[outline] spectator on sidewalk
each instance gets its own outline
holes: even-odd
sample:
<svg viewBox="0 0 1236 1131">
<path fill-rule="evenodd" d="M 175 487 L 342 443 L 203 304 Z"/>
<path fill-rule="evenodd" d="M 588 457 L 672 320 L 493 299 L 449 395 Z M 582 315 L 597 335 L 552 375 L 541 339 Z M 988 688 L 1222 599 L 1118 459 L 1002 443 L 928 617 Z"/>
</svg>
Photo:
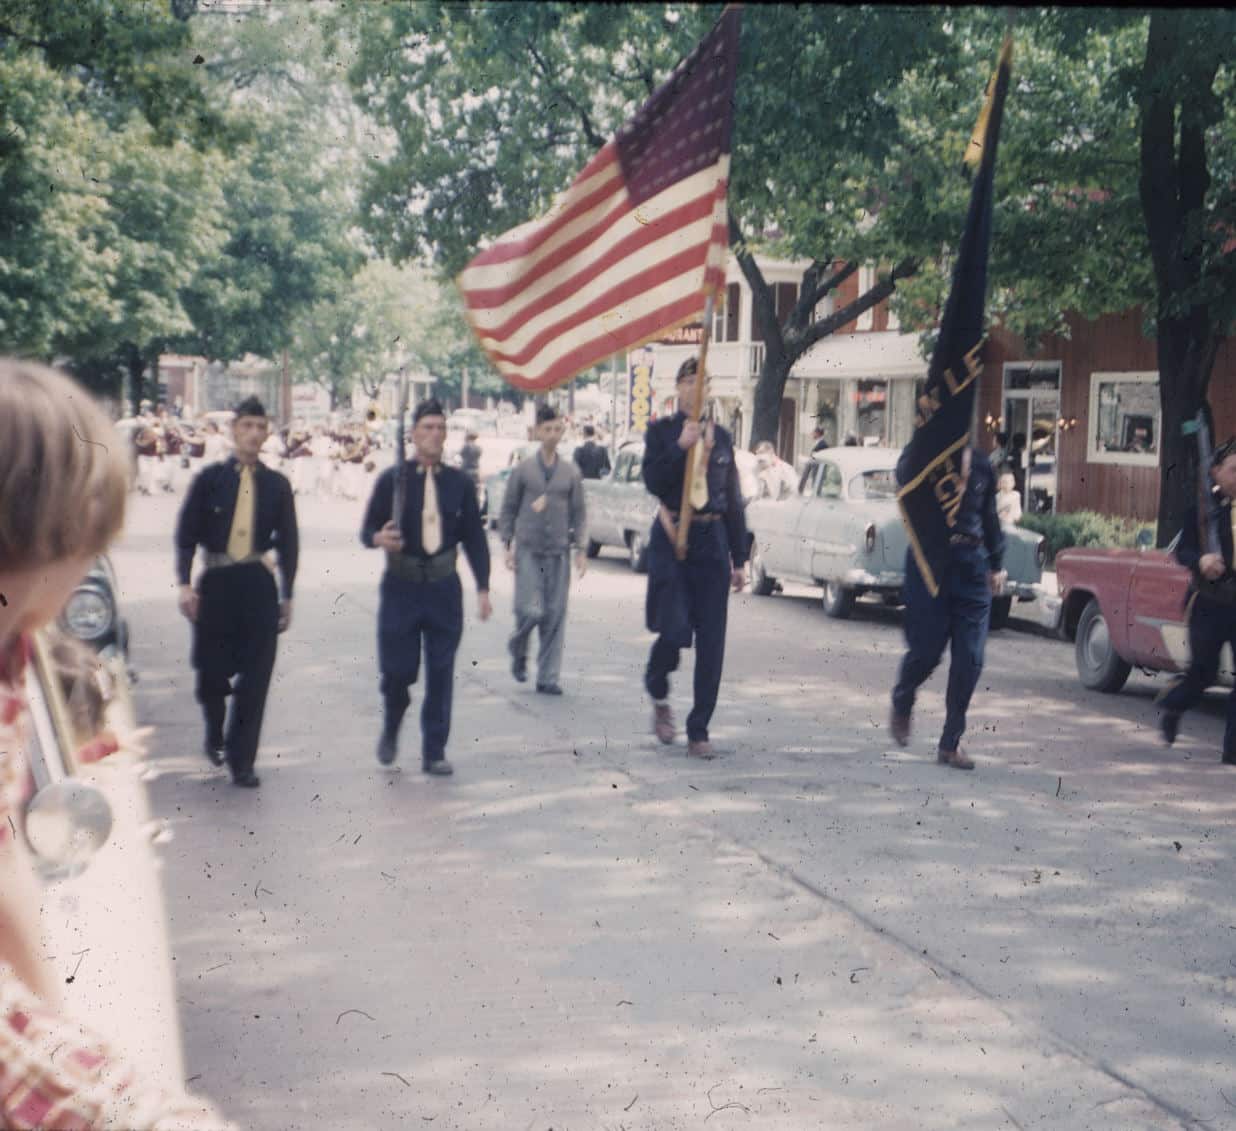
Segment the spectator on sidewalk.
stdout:
<svg viewBox="0 0 1236 1131">
<path fill-rule="evenodd" d="M 1022 515 L 1021 498 L 1016 490 L 1014 477 L 1011 472 L 1006 471 L 999 474 L 996 495 L 996 513 L 1002 525 L 1015 525 Z"/>
<path fill-rule="evenodd" d="M 56 371 L 31 363 L 0 360 L 0 591 L 5 595 L 0 604 L 0 1127 L 71 1127 L 91 1131 L 224 1128 L 228 1125 L 207 1104 L 184 1093 L 157 1089 L 101 1038 L 61 1013 L 57 980 L 41 946 L 40 910 L 43 894 L 19 828 L 32 781 L 24 758 L 29 722 L 25 688 L 34 632 L 53 621 L 96 555 L 104 550 L 123 525 L 127 488 L 127 455 L 114 441 L 110 423 L 80 386 Z"/>
<path fill-rule="evenodd" d="M 505 491 L 499 521 L 500 535 L 505 546 L 505 564 L 515 571 L 515 629 L 509 641 L 513 677 L 521 683 L 527 679 L 527 653 L 533 629 L 539 631 L 536 690 L 542 694 L 561 695 L 560 676 L 571 567 L 570 554 L 573 546 L 580 578 L 586 571 L 586 514 L 581 472 L 575 465 L 560 458 L 556 452 L 564 431 L 564 422 L 550 405 L 539 406 L 536 426 L 541 449 L 513 470 Z"/>
</svg>

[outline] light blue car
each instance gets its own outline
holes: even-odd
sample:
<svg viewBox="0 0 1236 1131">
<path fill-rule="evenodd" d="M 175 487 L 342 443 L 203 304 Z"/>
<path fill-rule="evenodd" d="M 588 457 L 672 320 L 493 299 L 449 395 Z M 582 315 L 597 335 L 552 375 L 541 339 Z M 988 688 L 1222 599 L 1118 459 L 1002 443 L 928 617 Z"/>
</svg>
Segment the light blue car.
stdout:
<svg viewBox="0 0 1236 1131">
<path fill-rule="evenodd" d="M 802 473 L 797 490 L 777 499 L 760 499 L 747 506 L 747 523 L 752 536 L 751 567 L 752 592 L 765 596 L 774 593 L 780 580 L 822 587 L 824 611 L 831 617 L 848 618 L 858 597 L 870 593 L 890 604 L 900 604 L 908 539 L 896 501 L 895 467 L 901 451 L 888 448 L 840 447 L 815 453 Z M 1013 600 L 1030 601 L 1038 595 L 1044 557 L 1041 535 L 1006 525 L 1004 567 L 1009 575 L 1005 593 L 992 601 L 991 627 L 1000 628 L 1007 622 Z"/>
</svg>

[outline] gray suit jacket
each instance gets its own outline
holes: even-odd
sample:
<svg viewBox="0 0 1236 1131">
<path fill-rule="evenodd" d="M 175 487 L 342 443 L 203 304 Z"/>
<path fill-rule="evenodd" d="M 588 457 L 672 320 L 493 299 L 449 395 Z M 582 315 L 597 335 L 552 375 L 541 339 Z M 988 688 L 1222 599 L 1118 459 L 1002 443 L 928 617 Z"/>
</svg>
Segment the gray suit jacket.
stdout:
<svg viewBox="0 0 1236 1131">
<path fill-rule="evenodd" d="M 538 453 L 524 461 L 513 471 L 507 484 L 499 520 L 500 535 L 505 545 L 515 540 L 522 549 L 537 554 L 566 553 L 572 545 L 579 549 L 586 545 L 586 515 L 582 477 L 576 464 L 558 455 L 551 476 L 547 481 Z"/>
</svg>

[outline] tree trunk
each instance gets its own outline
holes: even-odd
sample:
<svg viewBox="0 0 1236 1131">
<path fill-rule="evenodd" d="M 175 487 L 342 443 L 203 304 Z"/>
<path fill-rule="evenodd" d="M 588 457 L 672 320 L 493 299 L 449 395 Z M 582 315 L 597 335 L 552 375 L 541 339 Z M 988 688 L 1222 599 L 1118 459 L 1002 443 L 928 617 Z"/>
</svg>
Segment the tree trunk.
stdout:
<svg viewBox="0 0 1236 1131">
<path fill-rule="evenodd" d="M 136 416 L 140 413 L 141 403 L 143 399 L 144 387 L 143 373 L 145 366 L 144 358 L 136 348 L 130 345 L 125 348 L 125 365 L 128 376 L 132 415 Z"/>
<path fill-rule="evenodd" d="M 1211 309 L 1198 294 L 1204 265 L 1200 256 L 1188 253 L 1188 229 L 1203 211 L 1210 180 L 1205 143 L 1203 106 L 1212 91 L 1217 65 L 1187 66 L 1192 49 L 1176 12 L 1157 9 L 1151 13 L 1143 71 L 1139 159 L 1139 191 L 1156 281 L 1156 319 L 1161 415 L 1160 458 L 1160 492 L 1156 545 L 1167 546 L 1181 528 L 1185 510 L 1196 497 L 1200 484 L 1196 439 L 1181 429 L 1204 406 L 1220 335 Z M 1164 82 L 1164 74 L 1188 73 L 1190 82 Z M 1193 300 L 1181 309 L 1186 296 Z"/>
<path fill-rule="evenodd" d="M 1156 546 L 1167 546 L 1182 527 L 1184 510 L 1197 496 L 1199 480 L 1198 451 L 1195 437 L 1184 433 L 1182 425 L 1194 418 L 1204 400 L 1204 395 L 1194 387 L 1183 369 L 1184 360 L 1179 349 L 1181 334 L 1163 320 L 1158 319 L 1157 351 L 1159 370 L 1161 415 L 1160 458 L 1160 492 L 1156 531 Z"/>
</svg>

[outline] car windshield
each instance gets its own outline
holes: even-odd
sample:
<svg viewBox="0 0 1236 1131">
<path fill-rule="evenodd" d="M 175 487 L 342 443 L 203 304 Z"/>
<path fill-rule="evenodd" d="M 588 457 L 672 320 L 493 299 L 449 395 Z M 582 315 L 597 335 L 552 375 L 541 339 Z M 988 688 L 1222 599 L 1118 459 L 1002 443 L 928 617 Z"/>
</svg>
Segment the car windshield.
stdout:
<svg viewBox="0 0 1236 1131">
<path fill-rule="evenodd" d="M 880 468 L 864 471 L 851 479 L 849 485 L 849 497 L 854 500 L 895 500 L 897 491 L 893 468 Z"/>
</svg>

